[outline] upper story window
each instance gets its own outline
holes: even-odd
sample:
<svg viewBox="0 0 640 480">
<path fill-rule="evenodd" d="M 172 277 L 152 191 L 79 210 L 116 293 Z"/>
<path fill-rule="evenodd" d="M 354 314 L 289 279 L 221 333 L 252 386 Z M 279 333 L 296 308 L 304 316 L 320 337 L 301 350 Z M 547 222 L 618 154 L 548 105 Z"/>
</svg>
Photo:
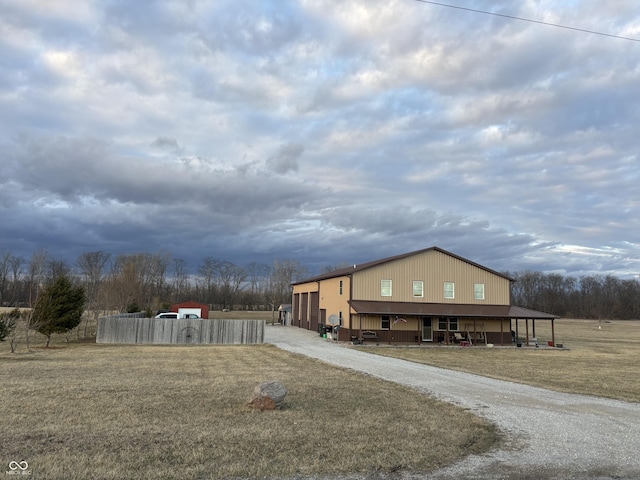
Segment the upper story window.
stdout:
<svg viewBox="0 0 640 480">
<path fill-rule="evenodd" d="M 341 279 L 339 282 L 339 295 L 342 295 L 343 293 L 343 282 Z"/>
<path fill-rule="evenodd" d="M 474 284 L 474 299 L 477 300 L 485 300 L 485 285 L 483 284 Z"/>
<path fill-rule="evenodd" d="M 413 281 L 413 297 L 424 297 L 424 282 L 422 281 Z"/>
<path fill-rule="evenodd" d="M 389 297 L 392 296 L 392 280 L 385 279 L 381 279 L 381 296 L 385 297 Z"/>
<path fill-rule="evenodd" d="M 445 282 L 444 285 L 444 298 L 447 299 L 454 299 L 455 297 L 454 286 L 454 282 Z"/>
</svg>

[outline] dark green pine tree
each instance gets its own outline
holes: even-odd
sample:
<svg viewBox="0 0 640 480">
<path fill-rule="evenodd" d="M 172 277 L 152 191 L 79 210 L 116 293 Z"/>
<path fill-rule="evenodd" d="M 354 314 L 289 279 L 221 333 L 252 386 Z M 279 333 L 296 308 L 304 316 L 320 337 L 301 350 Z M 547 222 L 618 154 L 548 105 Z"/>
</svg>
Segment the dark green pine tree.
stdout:
<svg viewBox="0 0 640 480">
<path fill-rule="evenodd" d="M 4 341 L 6 337 L 12 333 L 16 326 L 16 321 L 21 317 L 20 309 L 16 308 L 9 312 L 5 312 L 0 314 L 0 341 Z"/>
<path fill-rule="evenodd" d="M 35 330 L 47 337 L 46 347 L 48 348 L 52 333 L 64 333 L 78 326 L 81 320 L 85 305 L 85 289 L 81 286 L 74 286 L 67 276 L 61 276 L 43 290 L 38 297 L 32 316 L 32 324 Z"/>
</svg>

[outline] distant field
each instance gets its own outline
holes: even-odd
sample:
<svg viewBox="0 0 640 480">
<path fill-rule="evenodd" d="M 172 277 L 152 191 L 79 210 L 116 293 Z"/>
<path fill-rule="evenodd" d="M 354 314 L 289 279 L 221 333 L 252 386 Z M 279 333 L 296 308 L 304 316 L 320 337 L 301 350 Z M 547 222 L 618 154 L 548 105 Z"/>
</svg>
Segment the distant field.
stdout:
<svg viewBox="0 0 640 480">
<path fill-rule="evenodd" d="M 214 319 L 263 319 L 269 323 L 272 321 L 272 317 L 277 323 L 278 317 L 278 312 L 273 312 L 265 311 L 232 311 L 228 312 L 216 311 L 209 311 L 209 318 Z"/>
<path fill-rule="evenodd" d="M 563 391 L 640 402 L 640 383 L 638 379 L 638 368 L 640 364 L 640 321 L 609 321 L 560 319 L 555 322 L 555 333 L 556 343 L 562 343 L 568 350 L 535 348 L 438 347 L 422 348 L 372 347 L 371 352 L 441 367 Z M 537 321 L 536 326 L 536 335 L 540 343 L 546 344 L 551 338 L 550 321 Z"/>
<path fill-rule="evenodd" d="M 434 400 L 416 391 L 279 350 L 272 346 L 133 346 L 57 343 L 53 349 L 35 349 L 29 353 L 0 353 L 0 370 L 3 379 L 0 406 L 0 469 L 15 461 L 26 461 L 34 479 L 192 479 L 275 478 L 356 473 L 377 476 L 398 470 L 429 472 L 469 454 L 487 451 L 499 441 L 494 427 L 467 411 Z M 251 412 L 245 404 L 254 386 L 267 379 L 281 380 L 289 391 L 283 411 Z"/>
</svg>

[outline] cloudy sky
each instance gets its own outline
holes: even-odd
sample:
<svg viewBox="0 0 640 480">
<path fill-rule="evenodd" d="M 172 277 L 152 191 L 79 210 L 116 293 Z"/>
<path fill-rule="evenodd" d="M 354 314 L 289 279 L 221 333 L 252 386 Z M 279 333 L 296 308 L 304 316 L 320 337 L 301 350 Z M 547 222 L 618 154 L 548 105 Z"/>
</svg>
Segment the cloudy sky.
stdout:
<svg viewBox="0 0 640 480">
<path fill-rule="evenodd" d="M 627 277 L 640 275 L 640 40 L 640 9 L 636 0 L 481 0 L 449 0 L 453 5 L 631 38 L 624 39 L 517 20 L 413 0 L 162 0 L 154 1 L 0 0 L 0 251 L 29 258 L 39 248 L 73 263 L 80 253 L 99 250 L 114 254 L 164 252 L 186 261 L 193 271 L 205 256 L 241 264 L 295 258 L 310 268 L 362 262 L 435 245 L 499 271 L 535 270 L 569 275 L 610 274 Z"/>
</svg>

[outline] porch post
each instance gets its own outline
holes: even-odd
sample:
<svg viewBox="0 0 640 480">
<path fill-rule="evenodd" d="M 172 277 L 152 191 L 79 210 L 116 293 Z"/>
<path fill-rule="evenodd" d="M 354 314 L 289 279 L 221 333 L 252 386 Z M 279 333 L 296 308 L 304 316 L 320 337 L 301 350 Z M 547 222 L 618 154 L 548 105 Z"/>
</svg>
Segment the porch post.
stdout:
<svg viewBox="0 0 640 480">
<path fill-rule="evenodd" d="M 554 323 L 555 318 L 552 318 L 551 321 L 552 340 L 552 344 L 555 348 L 556 345 L 555 340 Z"/>
<path fill-rule="evenodd" d="M 535 319 L 532 319 L 532 337 L 536 338 L 535 325 Z"/>
<path fill-rule="evenodd" d="M 473 341 L 472 345 L 476 345 L 477 339 L 477 331 L 476 322 L 476 318 L 474 318 L 474 329 L 473 327 L 474 333 Z M 486 335 L 486 331 L 485 329 L 485 333 Z M 471 340 L 470 338 L 469 340 Z"/>
<path fill-rule="evenodd" d="M 450 337 L 449 330 L 449 318 L 446 318 L 446 322 L 445 320 L 446 326 L 446 343 L 448 346 Z"/>
<path fill-rule="evenodd" d="M 503 346 L 504 344 L 504 323 L 504 319 L 500 319 L 500 328 L 501 326 L 500 334 L 501 332 L 500 339 L 500 345 Z M 485 331 L 485 336 L 486 334 L 486 329 Z"/>
<path fill-rule="evenodd" d="M 529 332 L 528 323 L 528 319 L 525 319 L 526 332 L 526 336 L 525 345 L 528 346 L 529 346 Z"/>
</svg>

